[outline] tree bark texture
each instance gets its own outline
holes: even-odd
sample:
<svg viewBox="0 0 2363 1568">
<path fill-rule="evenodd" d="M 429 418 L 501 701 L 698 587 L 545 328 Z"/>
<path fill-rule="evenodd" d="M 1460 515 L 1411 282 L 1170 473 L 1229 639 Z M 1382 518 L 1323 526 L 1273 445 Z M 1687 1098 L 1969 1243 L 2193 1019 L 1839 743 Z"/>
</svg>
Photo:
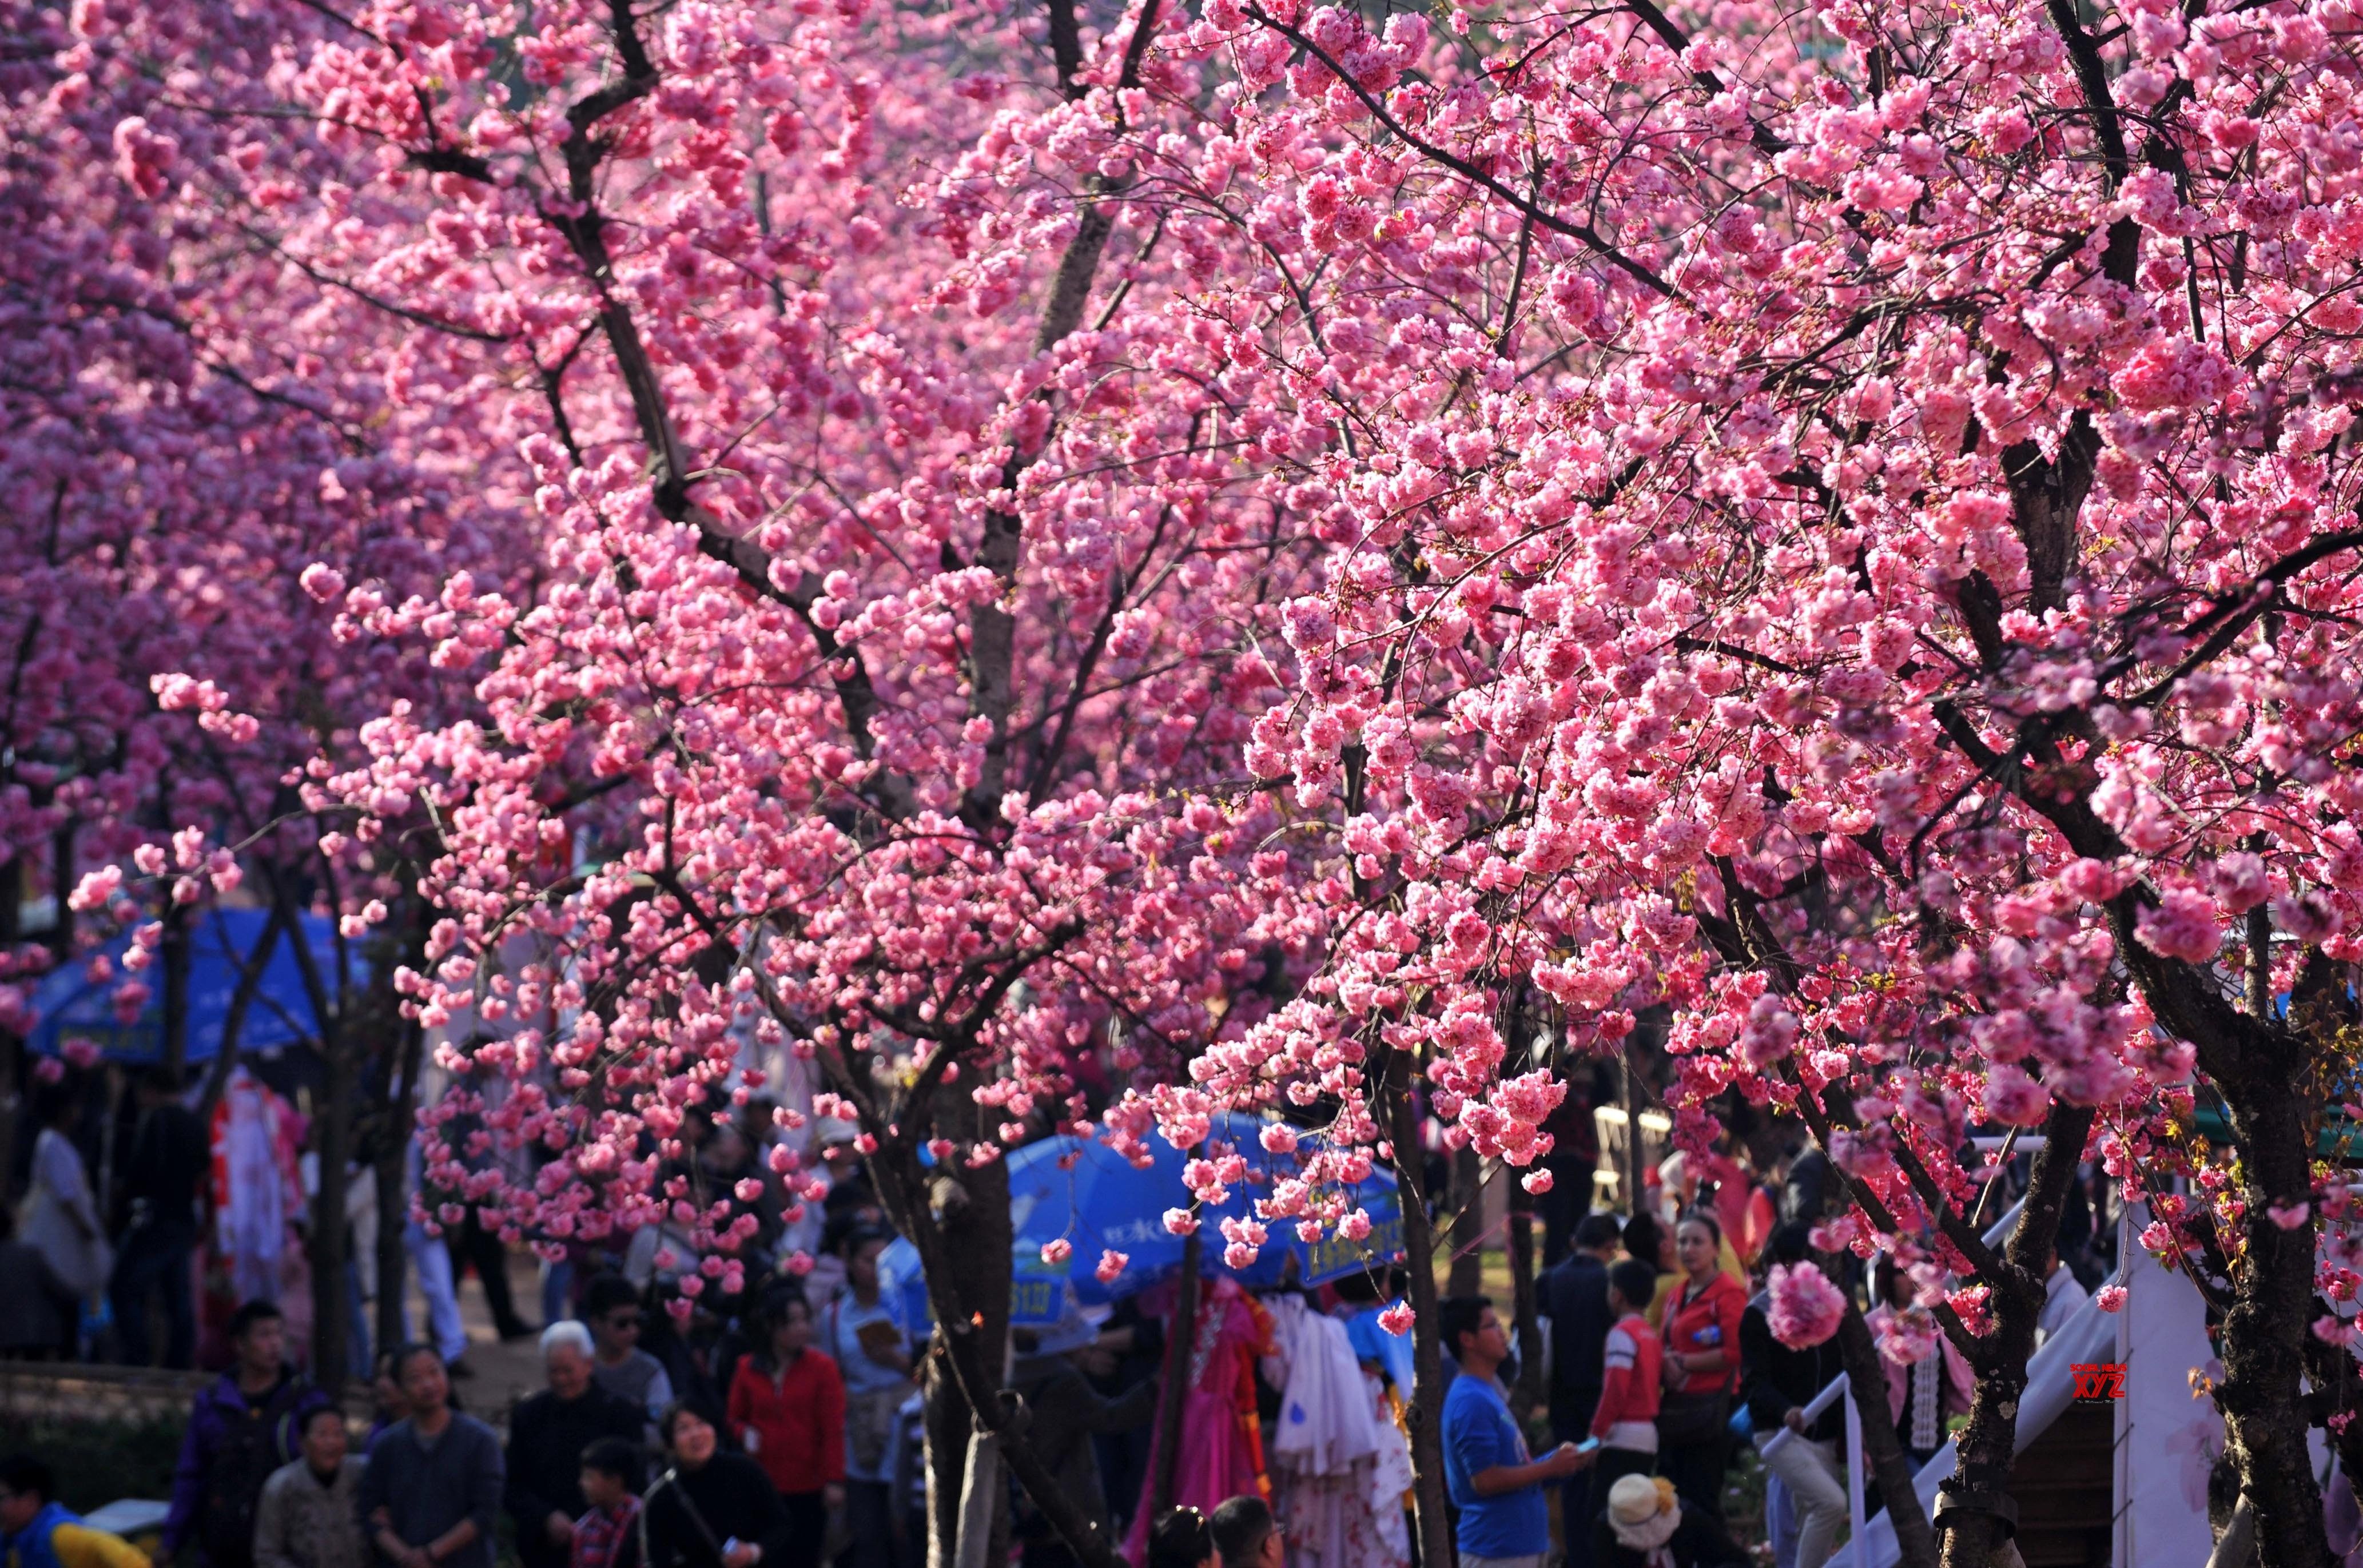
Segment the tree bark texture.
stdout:
<svg viewBox="0 0 2363 1568">
<path fill-rule="evenodd" d="M 2310 1191 L 2311 1137 L 2291 1073 L 2269 1072 L 2260 1064 L 2257 1077 L 2219 1079 L 2248 1183 L 2244 1257 L 2234 1266 L 2232 1301 L 2224 1316 L 2220 1345 L 2224 1373 L 2215 1400 L 2225 1419 L 2227 1449 L 2240 1475 L 2242 1496 L 2250 1506 L 2264 1562 L 2310 1566 L 2333 1562 L 2321 1499 L 2307 1452 L 2309 1421 L 2298 1382 L 2309 1345 L 2316 1229 L 2312 1221 L 2284 1231 L 2267 1212 L 2273 1206 L 2304 1201 Z"/>
<path fill-rule="evenodd" d="M 2056 1241 L 2060 1215 L 2093 1120 L 2092 1109 L 2056 1103 L 2047 1122 L 2047 1145 L 2036 1157 L 2020 1216 L 1995 1266 L 1979 1280 L 1991 1291 L 1991 1327 L 1969 1358 L 1977 1376 L 1968 1422 L 1956 1438 L 1957 1471 L 1940 1493 L 1937 1513 L 1944 1568 L 1997 1568 L 2001 1550 L 2014 1534 L 2016 1510 L 2009 1490 L 2016 1446 L 2017 1421 L 2038 1318 L 2047 1299 L 2042 1264 Z"/>
<path fill-rule="evenodd" d="M 1456 1296 L 1480 1293 L 1482 1278 L 1481 1235 L 1483 1229 L 1483 1171 L 1481 1159 L 1472 1144 L 1452 1151 L 1444 1240 L 1451 1251 L 1445 1294 Z"/>
<path fill-rule="evenodd" d="M 349 1238 L 346 1213 L 357 1074 L 353 1043 L 344 1029 L 331 1026 L 323 1051 L 324 1071 L 316 1116 L 318 1181 L 308 1247 L 314 1314 L 312 1371 L 316 1382 L 331 1390 L 341 1387 L 349 1375 L 348 1331 L 351 1312 L 348 1297 Z"/>
<path fill-rule="evenodd" d="M 190 917 L 187 906 L 175 904 L 164 914 L 158 955 L 161 984 L 161 1061 L 178 1076 L 187 1066 L 189 990 L 192 962 Z"/>
<path fill-rule="evenodd" d="M 378 1345 L 383 1349 L 399 1346 L 405 1338 L 403 1309 L 407 1257 L 405 1242 L 409 1199 L 406 1184 L 406 1156 L 415 1128 L 416 1095 L 424 1051 L 424 1030 L 415 1020 L 405 1020 L 401 1029 L 398 1059 L 388 1062 L 391 1093 L 379 1110 L 382 1118 L 373 1173 L 377 1187 L 379 1223 L 377 1241 L 378 1282 L 375 1323 Z"/>
<path fill-rule="evenodd" d="M 1914 1485 L 1914 1473 L 1897 1435 L 1889 1411 L 1887 1373 L 1858 1305 L 1850 1295 L 1837 1337 L 1848 1384 L 1848 1396 L 1856 1407 L 1862 1431 L 1870 1480 L 1892 1521 L 1901 1568 L 1938 1568 L 1939 1553 L 1933 1529 Z"/>
<path fill-rule="evenodd" d="M 1544 1399 L 1543 1370 L 1544 1350 L 1538 1317 L 1532 1197 L 1525 1189 L 1516 1172 L 1505 1169 L 1507 1207 L 1508 1257 L 1511 1271 L 1512 1306 L 1515 1317 L 1518 1371 L 1511 1398 L 1513 1407 L 1522 1418 L 1537 1408 Z"/>
<path fill-rule="evenodd" d="M 973 1414 L 943 1357 L 931 1353 L 920 1368 L 923 1394 L 923 1426 L 926 1446 L 927 1539 L 926 1559 L 929 1568 L 955 1568 L 963 1506 L 967 1455 L 974 1425 Z"/>
<path fill-rule="evenodd" d="M 1194 1230 L 1184 1240 L 1181 1273 L 1176 1282 L 1174 1307 L 1168 1327 L 1157 1430 L 1152 1446 L 1152 1473 L 1148 1508 L 1152 1521 L 1172 1505 L 1173 1481 L 1182 1440 L 1182 1418 L 1200 1308 L 1203 1236 Z"/>
<path fill-rule="evenodd" d="M 1002 1347 L 1005 1342 L 1009 1287 L 1008 1202 L 1005 1173 L 997 1163 L 983 1168 L 1000 1173 L 997 1193 L 973 1187 L 967 1210 L 955 1223 L 940 1224 L 931 1216 L 926 1173 L 917 1161 L 915 1147 L 897 1140 L 870 1157 L 868 1164 L 890 1218 L 916 1248 L 937 1325 L 936 1352 L 975 1414 L 974 1427 L 1002 1436 L 1002 1459 L 1037 1510 L 1084 1568 L 1126 1568 L 1105 1530 L 1059 1486 L 1055 1476 L 1025 1437 L 1023 1401 L 1003 1388 Z M 961 1231 L 987 1203 L 1000 1214 L 998 1289 L 988 1277 L 962 1276 L 948 1237 Z M 985 1291 L 993 1291 L 991 1308 L 972 1304 Z M 957 1562 L 956 1541 L 939 1560 Z M 962 1440 L 960 1462 L 965 1468 L 967 1443 Z M 973 1244 L 960 1255 L 973 1258 Z M 959 1485 L 948 1488 L 957 1500 Z"/>
<path fill-rule="evenodd" d="M 1456 1561 L 1445 1491 L 1440 1412 L 1445 1393 L 1437 1295 L 1434 1267 L 1434 1239 L 1426 1205 L 1417 1120 L 1411 1098 L 1412 1062 L 1407 1052 L 1393 1051 L 1382 1090 L 1399 1186 L 1398 1198 L 1403 1218 L 1410 1302 L 1414 1314 L 1414 1379 L 1407 1418 L 1414 1485 L 1414 1514 L 1422 1568 L 1449 1568 Z"/>
</svg>

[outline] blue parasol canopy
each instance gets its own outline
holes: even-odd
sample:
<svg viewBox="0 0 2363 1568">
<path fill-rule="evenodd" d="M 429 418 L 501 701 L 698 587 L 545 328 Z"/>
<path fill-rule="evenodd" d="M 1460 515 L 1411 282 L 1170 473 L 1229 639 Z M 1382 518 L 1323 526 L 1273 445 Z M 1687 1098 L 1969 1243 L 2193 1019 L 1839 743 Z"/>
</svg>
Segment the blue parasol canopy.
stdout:
<svg viewBox="0 0 2363 1568">
<path fill-rule="evenodd" d="M 1188 1154 L 1152 1136 L 1150 1165 L 1138 1167 L 1098 1140 L 1059 1136 L 1030 1143 L 1007 1156 L 1013 1229 L 1012 1323 L 1037 1327 L 1057 1321 L 1067 1286 L 1086 1305 L 1101 1305 L 1134 1294 L 1181 1269 L 1185 1241 L 1165 1229 L 1164 1213 L 1190 1202 L 1182 1173 Z M 1371 1218 L 1372 1232 L 1359 1244 L 1331 1234 L 1310 1245 L 1296 1239 L 1291 1221 L 1269 1222 L 1270 1237 L 1253 1265 L 1233 1270 L 1223 1262 L 1222 1218 L 1253 1217 L 1255 1202 L 1301 1165 L 1302 1154 L 1269 1152 L 1260 1144 L 1263 1119 L 1236 1112 L 1216 1118 L 1211 1135 L 1234 1146 L 1248 1163 L 1248 1179 L 1235 1184 L 1225 1207 L 1202 1214 L 1204 1273 L 1228 1273 L 1252 1288 L 1292 1281 L 1308 1287 L 1392 1262 L 1402 1256 L 1402 1225 L 1395 1177 L 1376 1170 L 1350 1195 Z M 926 1321 L 926 1296 L 915 1248 L 898 1239 L 880 1257 L 882 1287 L 895 1297 L 909 1324 Z M 1126 1266 L 1113 1281 L 1102 1283 L 1095 1271 L 1107 1249 L 1126 1254 Z M 1063 1238 L 1073 1249 L 1066 1264 L 1046 1264 L 1039 1256 L 1045 1244 Z M 1305 1154 L 1318 1150 L 1316 1139 L 1301 1145 Z"/>
<path fill-rule="evenodd" d="M 56 1056 L 70 1040 L 91 1040 L 109 1060 L 136 1063 L 155 1062 L 162 1055 L 162 1001 L 160 966 L 152 965 L 139 976 L 152 991 L 137 1020 L 127 1026 L 116 1016 L 113 996 L 124 975 L 121 961 L 131 943 L 128 934 L 105 948 L 113 978 L 94 981 L 86 959 L 67 963 L 43 978 L 31 1000 L 38 1018 L 28 1042 L 35 1053 Z M 192 928 L 184 1060 L 194 1064 L 216 1056 L 246 957 L 253 951 L 270 917 L 264 909 L 216 908 L 201 917 Z M 318 1039 L 321 1029 L 303 980 L 292 936 L 306 941 L 332 999 L 338 989 L 334 924 L 325 916 L 301 916 L 295 934 L 283 934 L 267 964 L 240 1030 L 240 1051 L 268 1051 Z M 349 944 L 355 985 L 365 976 L 358 953 Z"/>
</svg>

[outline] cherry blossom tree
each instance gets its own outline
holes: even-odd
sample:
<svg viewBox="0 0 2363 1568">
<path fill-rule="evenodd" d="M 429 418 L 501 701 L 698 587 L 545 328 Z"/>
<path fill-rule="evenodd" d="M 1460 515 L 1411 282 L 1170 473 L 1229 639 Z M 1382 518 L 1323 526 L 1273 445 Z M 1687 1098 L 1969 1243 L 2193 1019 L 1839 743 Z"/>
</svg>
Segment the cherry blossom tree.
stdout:
<svg viewBox="0 0 2363 1568">
<path fill-rule="evenodd" d="M 504 478 L 527 473 L 514 456 L 446 440 L 445 417 L 464 398 L 408 399 L 388 382 L 405 350 L 379 310 L 279 252 L 251 210 L 225 212 L 216 171 L 291 189 L 322 175 L 306 147 L 222 117 L 179 89 L 261 81 L 274 44 L 264 22 L 165 9 L 115 16 L 87 6 L 11 7 L 5 73 L 10 331 L 0 466 L 18 497 L 0 535 L 14 591 L 0 603 L 0 637 L 9 655 L 0 775 L 0 848 L 25 893 L 47 886 L 62 916 L 50 945 L 14 955 L 18 975 L 0 984 L 0 1026 L 25 1028 L 31 971 L 73 954 L 75 936 L 135 935 L 113 978 L 127 1018 L 156 1002 L 165 1060 L 179 1067 L 187 1046 L 190 930 L 216 900 L 261 903 L 272 912 L 233 1002 L 206 1091 L 217 1095 L 265 962 L 288 940 L 322 1030 L 322 1210 L 340 1214 L 362 1073 L 390 1072 L 397 1029 L 390 983 L 405 927 L 426 929 L 397 838 L 358 838 L 349 809 L 324 815 L 300 790 L 306 766 L 361 753 L 361 726 L 400 704 L 437 712 L 471 702 L 467 688 L 397 645 L 351 648 L 297 577 L 314 560 L 432 594 L 455 568 L 492 574 L 518 560 L 503 542 Z M 346 1318 L 343 1226 L 314 1227 L 316 1363 L 341 1367 Z M 312 912 L 338 917 L 334 963 L 323 963 L 293 931 Z M 186 80 L 161 83 L 153 62 L 187 54 Z M 397 1172 L 404 1125 L 387 1129 Z"/>
<path fill-rule="evenodd" d="M 2346 1060 L 2355 903 L 2352 396 L 2354 21 L 2341 0 L 2232 5 L 1616 7 L 1395 13 L 1238 0 L 1103 12 L 832 5 L 256 6 L 269 49 L 200 46 L 195 3 L 117 18 L 85 0 L 53 80 L 171 81 L 97 130 L 124 186 L 258 272 L 195 286 L 304 378 L 365 366 L 407 462 L 479 491 L 439 502 L 524 544 L 439 584 L 339 543 L 304 579 L 343 659 L 381 669 L 418 646 L 477 706 L 385 697 L 305 785 L 307 812 L 355 812 L 355 841 L 432 824 L 418 897 L 439 917 L 401 982 L 416 1021 L 559 1014 L 449 1062 L 516 1081 L 494 1121 L 555 1156 L 527 1191 L 434 1160 L 507 1233 L 549 1243 L 666 1219 L 694 1236 L 687 1296 L 740 1281 L 740 1218 L 674 1162 L 685 1108 L 730 1079 L 747 1038 L 811 1052 L 924 1260 L 941 1336 L 937 1529 L 948 1533 L 971 1420 L 1088 1561 L 1106 1551 L 1058 1501 L 995 1391 L 1009 1255 L 997 1151 L 1037 1126 L 1083 1127 L 1078 1074 L 1104 1059 L 1131 1086 L 1092 1131 L 1195 1146 L 1217 1109 L 1273 1106 L 1329 1127 L 1320 1155 L 1221 1244 L 1365 1223 L 1335 1195 L 1365 1161 L 1415 1148 L 1414 1088 L 1471 1148 L 1539 1186 L 1560 1051 L 1618 1051 L 1643 1006 L 1667 1009 L 1685 1142 L 1730 1093 L 1802 1116 L 1857 1200 L 1825 1241 L 1899 1252 L 1980 1380 L 1941 1532 L 1947 1563 L 1991 1560 L 2047 1241 L 2084 1153 L 2155 1204 L 2151 1245 L 2221 1301 L 2231 1455 L 2273 1561 L 2324 1560 L 2298 1368 L 2346 1334 L 2313 1303 L 2353 1297 L 2356 1261 L 2316 1241 L 2346 1200 L 2311 1151 Z M 1991 1170 L 1958 1154 L 1969 1121 L 2044 1131 L 2022 1218 L 1999 1250 L 1982 1240 Z M 1416 1190 L 1405 1195 L 1421 1363 L 1416 1460 L 1434 1486 L 1434 1284 Z M 2224 1106 L 2239 1162 L 2210 1162 L 2192 1130 L 2201 1095 Z M 227 714 L 284 710 L 172 661 Z M 1239 1178 L 1219 1151 L 1191 1168 L 1203 1200 Z"/>
<path fill-rule="evenodd" d="M 327 550 L 301 576 L 348 657 L 379 663 L 424 646 L 436 670 L 468 673 L 477 710 L 392 700 L 303 785 L 303 805 L 374 843 L 430 822 L 434 850 L 416 887 L 441 917 L 398 979 L 417 1026 L 559 1018 L 445 1051 L 449 1068 L 513 1081 L 501 1104 L 462 1090 L 428 1118 L 429 1176 L 511 1237 L 552 1247 L 663 1221 L 690 1235 L 682 1304 L 743 1284 L 745 1218 L 680 1161 L 684 1112 L 734 1077 L 746 1042 L 794 1045 L 826 1074 L 823 1108 L 853 1117 L 890 1213 L 920 1248 L 939 1325 L 935 1419 L 939 1531 L 953 1527 L 970 1424 L 997 1433 L 1016 1476 L 1084 1558 L 1110 1555 L 1033 1458 L 996 1387 L 1011 1268 L 1002 1149 L 1042 1126 L 1088 1129 L 1079 1067 L 1158 1073 L 1259 1019 L 1315 924 L 1292 897 L 1285 819 L 1243 766 L 1250 717 L 1286 678 L 1279 605 L 1310 589 L 1322 540 L 1261 477 L 1331 439 L 1326 415 L 1277 413 L 1259 366 L 1233 373 L 1191 282 L 1248 240 L 1184 206 L 1206 76 L 1154 12 L 1013 19 L 990 8 L 549 6 L 384 6 L 265 7 L 280 41 L 271 68 L 183 83 L 213 121 L 288 139 L 307 172 L 206 160 L 201 188 L 309 282 L 374 312 L 389 393 L 434 406 L 449 445 L 496 474 L 507 452 L 530 467 L 531 599 L 507 576 L 458 573 L 437 590 Z M 476 1123 L 553 1154 L 529 1186 L 465 1165 Z M 1130 1106 L 1103 1131 L 1136 1149 L 1152 1118 Z"/>
<path fill-rule="evenodd" d="M 2356 322 L 2345 130 L 2358 66 L 2346 6 L 1737 6 L 1453 14 L 1438 38 L 1419 18 L 1216 2 L 1201 21 L 1263 96 L 1237 131 L 1244 172 L 1275 181 L 1262 233 L 1319 274 L 1315 306 L 1282 354 L 1325 371 L 1340 440 L 1302 473 L 1307 497 L 1356 536 L 1285 620 L 1301 671 L 1292 704 L 1260 719 L 1250 761 L 1326 822 L 1336 872 L 1311 888 L 1331 911 L 1327 965 L 1301 999 L 1204 1064 L 1217 1091 L 1286 1076 L 1367 1093 L 1340 1040 L 1416 1052 L 1457 1136 L 1515 1167 L 1531 1163 L 1557 1091 L 1503 1023 L 1521 985 L 1554 999 L 1578 1049 L 1617 1050 L 1642 1005 L 1670 1008 L 1683 1140 L 1708 1137 L 1714 1100 L 1730 1091 L 1801 1114 L 1845 1173 L 1856 1208 L 1825 1240 L 1901 1250 L 1980 1383 L 1940 1518 L 1946 1562 L 1984 1563 L 2002 1537 L 2013 1424 L 2060 1199 L 2090 1151 L 2160 1216 L 2145 1240 L 2224 1307 L 2223 1408 L 2235 1462 L 2271 1561 L 2325 1560 L 2298 1386 L 2313 1294 L 2353 1295 L 2352 1259 L 2316 1257 L 2315 1207 L 2342 1203 L 2311 1151 L 2346 1058 L 2357 867 L 2352 800 L 2358 478 L 2347 455 Z M 1978 1234 L 1986 1170 L 1957 1157 L 1969 1120 L 2045 1132 L 2022 1218 L 1999 1250 Z M 2195 1095 L 2225 1107 L 2239 1162 L 2209 1163 L 2192 1129 Z"/>
</svg>

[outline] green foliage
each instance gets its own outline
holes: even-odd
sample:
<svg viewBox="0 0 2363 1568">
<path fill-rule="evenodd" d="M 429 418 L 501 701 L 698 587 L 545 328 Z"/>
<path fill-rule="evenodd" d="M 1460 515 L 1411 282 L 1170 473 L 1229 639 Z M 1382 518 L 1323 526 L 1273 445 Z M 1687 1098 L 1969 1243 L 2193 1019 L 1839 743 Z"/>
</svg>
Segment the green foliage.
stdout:
<svg viewBox="0 0 2363 1568">
<path fill-rule="evenodd" d="M 61 1502 L 83 1514 L 122 1498 L 169 1499 L 173 1472 L 186 1423 L 185 1415 L 176 1414 L 141 1418 L 61 1419 L 52 1416 L 35 1416 L 8 1435 L 7 1447 L 35 1454 L 50 1465 L 57 1477 Z"/>
</svg>

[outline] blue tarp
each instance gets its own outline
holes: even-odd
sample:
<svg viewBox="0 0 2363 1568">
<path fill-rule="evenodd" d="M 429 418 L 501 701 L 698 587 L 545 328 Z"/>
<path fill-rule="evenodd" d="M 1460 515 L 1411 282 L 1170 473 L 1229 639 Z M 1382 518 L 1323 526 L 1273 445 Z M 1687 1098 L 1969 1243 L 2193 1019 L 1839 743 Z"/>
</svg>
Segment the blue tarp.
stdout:
<svg viewBox="0 0 2363 1568">
<path fill-rule="evenodd" d="M 162 1055 L 162 993 L 161 960 L 136 976 L 152 989 L 142 1013 L 128 1027 L 115 1016 L 114 993 L 126 976 L 120 962 L 131 941 L 128 934 L 104 949 L 112 973 L 107 980 L 93 981 L 87 957 L 70 962 L 44 978 L 32 997 L 37 1021 L 28 1042 L 35 1053 L 55 1055 L 72 1040 L 92 1040 L 108 1059 L 128 1062 L 153 1062 Z M 198 918 L 192 930 L 184 1061 L 194 1063 L 216 1057 L 245 959 L 254 949 L 270 917 L 261 909 L 216 909 Z M 291 935 L 282 934 L 245 1018 L 239 1042 L 240 1051 L 268 1051 L 318 1039 L 319 1025 L 306 990 Z M 329 917 L 305 915 L 298 922 L 332 1003 L 338 994 L 335 930 Z M 348 944 L 352 964 L 349 984 L 359 986 L 366 976 L 354 944 Z"/>
<path fill-rule="evenodd" d="M 1012 1322 L 1036 1326 L 1056 1320 L 1067 1285 L 1088 1306 L 1128 1296 L 1179 1270 L 1185 1240 L 1164 1229 L 1163 1214 L 1190 1202 L 1182 1172 L 1189 1155 L 1151 1136 L 1152 1164 L 1139 1169 L 1101 1142 L 1062 1135 L 1025 1146 L 1007 1157 L 1014 1236 Z M 1233 1271 L 1223 1262 L 1222 1218 L 1252 1217 L 1256 1199 L 1270 1196 L 1272 1182 L 1300 1167 L 1300 1154 L 1269 1152 L 1259 1144 L 1262 1119 L 1237 1113 L 1217 1118 L 1213 1136 L 1233 1144 L 1248 1162 L 1249 1179 L 1234 1185 L 1225 1207 L 1202 1215 L 1204 1273 L 1229 1273 L 1253 1288 L 1292 1281 L 1311 1286 L 1397 1261 L 1402 1254 L 1402 1224 L 1394 1176 L 1376 1170 L 1351 1195 L 1372 1219 L 1371 1234 L 1359 1244 L 1330 1235 L 1310 1245 L 1296 1239 L 1292 1221 L 1268 1221 L 1270 1237 L 1254 1265 Z M 925 1295 L 915 1249 L 899 1239 L 881 1257 L 882 1282 L 913 1325 L 925 1321 Z M 1127 1265 L 1113 1282 L 1101 1282 L 1095 1273 L 1105 1249 L 1126 1253 Z M 1062 1238 L 1074 1249 L 1065 1266 L 1045 1264 L 1039 1256 L 1044 1244 Z"/>
</svg>

